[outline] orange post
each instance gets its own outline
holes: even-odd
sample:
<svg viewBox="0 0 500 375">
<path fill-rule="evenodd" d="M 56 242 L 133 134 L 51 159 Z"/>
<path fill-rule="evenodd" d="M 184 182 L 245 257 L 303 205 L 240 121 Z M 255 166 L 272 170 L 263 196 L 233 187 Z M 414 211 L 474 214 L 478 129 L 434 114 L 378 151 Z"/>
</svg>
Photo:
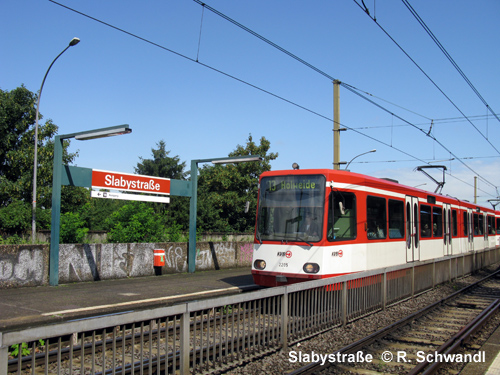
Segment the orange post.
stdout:
<svg viewBox="0 0 500 375">
<path fill-rule="evenodd" d="M 154 249 L 154 266 L 157 267 L 161 267 L 165 265 L 165 251 L 162 249 Z"/>
</svg>

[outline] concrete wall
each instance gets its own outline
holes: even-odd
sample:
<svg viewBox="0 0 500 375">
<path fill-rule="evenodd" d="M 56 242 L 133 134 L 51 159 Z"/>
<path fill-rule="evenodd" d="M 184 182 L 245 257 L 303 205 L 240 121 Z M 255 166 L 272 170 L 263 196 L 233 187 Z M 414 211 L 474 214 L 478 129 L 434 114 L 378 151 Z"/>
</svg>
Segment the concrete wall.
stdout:
<svg viewBox="0 0 500 375">
<path fill-rule="evenodd" d="M 60 245 L 59 273 L 59 283 L 94 281 L 129 277 L 152 276 L 156 274 L 187 272 L 187 243 L 151 243 L 149 244 L 66 244 Z M 8 288 L 28 286 L 48 285 L 48 271 L 49 245 L 0 245 L 0 288 Z M 197 242 L 196 267 L 197 271 L 251 266 L 253 244 L 248 242 Z M 153 267 L 153 249 L 163 249 L 165 256 L 165 266 L 158 268 Z"/>
<path fill-rule="evenodd" d="M 207 241 L 214 241 L 218 242 L 222 241 L 233 242 L 237 242 L 252 241 L 254 233 L 220 233 L 214 232 L 206 233 L 202 232 L 197 234 L 197 238 L 200 242 Z M 107 241 L 107 232 L 103 231 L 89 231 L 86 236 L 85 241 L 91 243 L 101 243 Z M 51 230 L 39 230 L 37 233 L 37 241 L 42 242 L 50 242 Z M 22 238 L 28 241 L 31 239 L 31 232 L 23 234 Z M 181 232 L 180 234 L 187 238 L 189 237 L 189 232 Z"/>
</svg>

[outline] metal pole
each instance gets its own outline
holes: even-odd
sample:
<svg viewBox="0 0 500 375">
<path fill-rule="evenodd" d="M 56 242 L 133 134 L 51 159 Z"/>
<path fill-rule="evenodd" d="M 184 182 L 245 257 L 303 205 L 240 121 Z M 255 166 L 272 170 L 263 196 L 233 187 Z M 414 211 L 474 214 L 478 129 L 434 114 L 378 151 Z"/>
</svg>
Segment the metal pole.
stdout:
<svg viewBox="0 0 500 375">
<path fill-rule="evenodd" d="M 37 158 L 38 132 L 39 110 L 41 96 L 44 83 L 51 68 L 57 59 L 70 47 L 75 45 L 79 43 L 80 39 L 74 37 L 69 44 L 52 62 L 46 72 L 43 79 L 38 95 L 36 109 L 35 131 L 34 144 L 34 163 L 33 182 L 32 205 L 32 242 L 34 245 L 36 238 L 36 202 L 37 180 Z"/>
<path fill-rule="evenodd" d="M 180 324 L 180 335 L 179 339 L 180 343 L 180 351 L 181 355 L 180 360 L 180 374 L 185 375 L 190 374 L 190 363 L 189 359 L 190 353 L 190 314 L 188 310 L 181 315 Z M 215 359 L 215 352 L 214 357 Z"/>
<path fill-rule="evenodd" d="M 474 204 L 477 204 L 477 176 L 475 176 L 474 179 Z"/>
<path fill-rule="evenodd" d="M 339 170 L 340 168 L 340 119 L 339 106 L 340 108 L 339 101 L 339 89 L 340 81 L 337 80 L 333 81 L 334 87 L 334 124 L 333 131 L 334 135 L 333 154 L 333 165 L 334 169 Z"/>
<path fill-rule="evenodd" d="M 191 160 L 191 189 L 192 187 L 190 202 L 189 239 L 188 260 L 188 273 L 195 273 L 196 249 L 196 233 L 197 211 L 197 186 L 198 160 Z"/>
<path fill-rule="evenodd" d="M 59 246 L 60 224 L 61 195 L 62 177 L 62 165 L 63 143 L 64 139 L 56 135 L 54 143 L 53 181 L 52 188 L 52 209 L 50 246 L 49 261 L 49 285 L 54 286 L 58 286 L 59 276 Z"/>
<path fill-rule="evenodd" d="M 261 161 L 262 157 L 255 155 L 249 155 L 245 156 L 212 158 L 208 159 L 197 159 L 191 161 L 191 188 L 190 207 L 189 234 L 188 259 L 188 273 L 195 273 L 196 259 L 196 236 L 197 214 L 197 197 L 198 163 L 205 163 L 210 162 L 216 164 L 222 164 L 255 161 Z"/>
</svg>

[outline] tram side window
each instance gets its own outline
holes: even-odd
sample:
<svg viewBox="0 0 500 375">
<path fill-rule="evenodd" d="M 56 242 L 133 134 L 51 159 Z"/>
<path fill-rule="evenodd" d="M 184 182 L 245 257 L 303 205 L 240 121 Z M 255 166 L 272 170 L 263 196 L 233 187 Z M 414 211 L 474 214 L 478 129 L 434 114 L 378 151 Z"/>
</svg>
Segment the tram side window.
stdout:
<svg viewBox="0 0 500 375">
<path fill-rule="evenodd" d="M 404 202 L 390 199 L 388 204 L 389 214 L 389 238 L 404 238 Z"/>
<path fill-rule="evenodd" d="M 463 234 L 464 236 L 468 236 L 468 217 L 467 212 L 463 212 Z"/>
<path fill-rule="evenodd" d="M 482 230 L 479 226 L 479 216 L 476 212 L 473 216 L 474 234 L 475 235 L 482 235 Z"/>
<path fill-rule="evenodd" d="M 386 202 L 385 198 L 371 196 L 367 196 L 367 231 L 368 239 L 375 239 L 386 238 L 387 225 L 386 224 Z"/>
<path fill-rule="evenodd" d="M 500 218 L 497 218 L 496 221 L 496 233 L 499 234 L 500 234 Z"/>
<path fill-rule="evenodd" d="M 431 237 L 432 220 L 431 207 L 427 205 L 421 205 L 420 208 L 420 215 L 421 233 L 421 237 Z"/>
<path fill-rule="evenodd" d="M 493 216 L 489 216 L 487 217 L 488 223 L 488 234 L 491 235 L 495 234 L 495 229 L 494 224 L 495 226 L 494 218 Z"/>
<path fill-rule="evenodd" d="M 452 233 L 453 237 L 456 237 L 458 234 L 458 220 L 457 212 L 456 210 L 452 210 Z"/>
<path fill-rule="evenodd" d="M 442 237 L 442 227 L 443 219 L 442 208 L 437 207 L 433 207 L 433 236 L 436 237 Z"/>
<path fill-rule="evenodd" d="M 479 226 L 478 224 L 479 233 L 477 234 L 482 235 L 484 234 L 484 216 L 481 214 L 479 214 Z"/>
<path fill-rule="evenodd" d="M 334 191 L 330 195 L 327 232 L 329 241 L 350 240 L 356 238 L 356 198 L 355 194 L 346 192 Z"/>
</svg>

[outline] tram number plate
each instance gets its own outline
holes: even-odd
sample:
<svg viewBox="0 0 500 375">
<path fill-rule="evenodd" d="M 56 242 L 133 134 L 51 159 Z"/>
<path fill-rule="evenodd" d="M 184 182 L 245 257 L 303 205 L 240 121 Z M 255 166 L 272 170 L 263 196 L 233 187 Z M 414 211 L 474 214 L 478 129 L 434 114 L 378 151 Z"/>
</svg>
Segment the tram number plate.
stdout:
<svg viewBox="0 0 500 375">
<path fill-rule="evenodd" d="M 279 263 L 279 267 L 283 267 L 284 268 L 288 267 L 288 263 Z"/>
</svg>

